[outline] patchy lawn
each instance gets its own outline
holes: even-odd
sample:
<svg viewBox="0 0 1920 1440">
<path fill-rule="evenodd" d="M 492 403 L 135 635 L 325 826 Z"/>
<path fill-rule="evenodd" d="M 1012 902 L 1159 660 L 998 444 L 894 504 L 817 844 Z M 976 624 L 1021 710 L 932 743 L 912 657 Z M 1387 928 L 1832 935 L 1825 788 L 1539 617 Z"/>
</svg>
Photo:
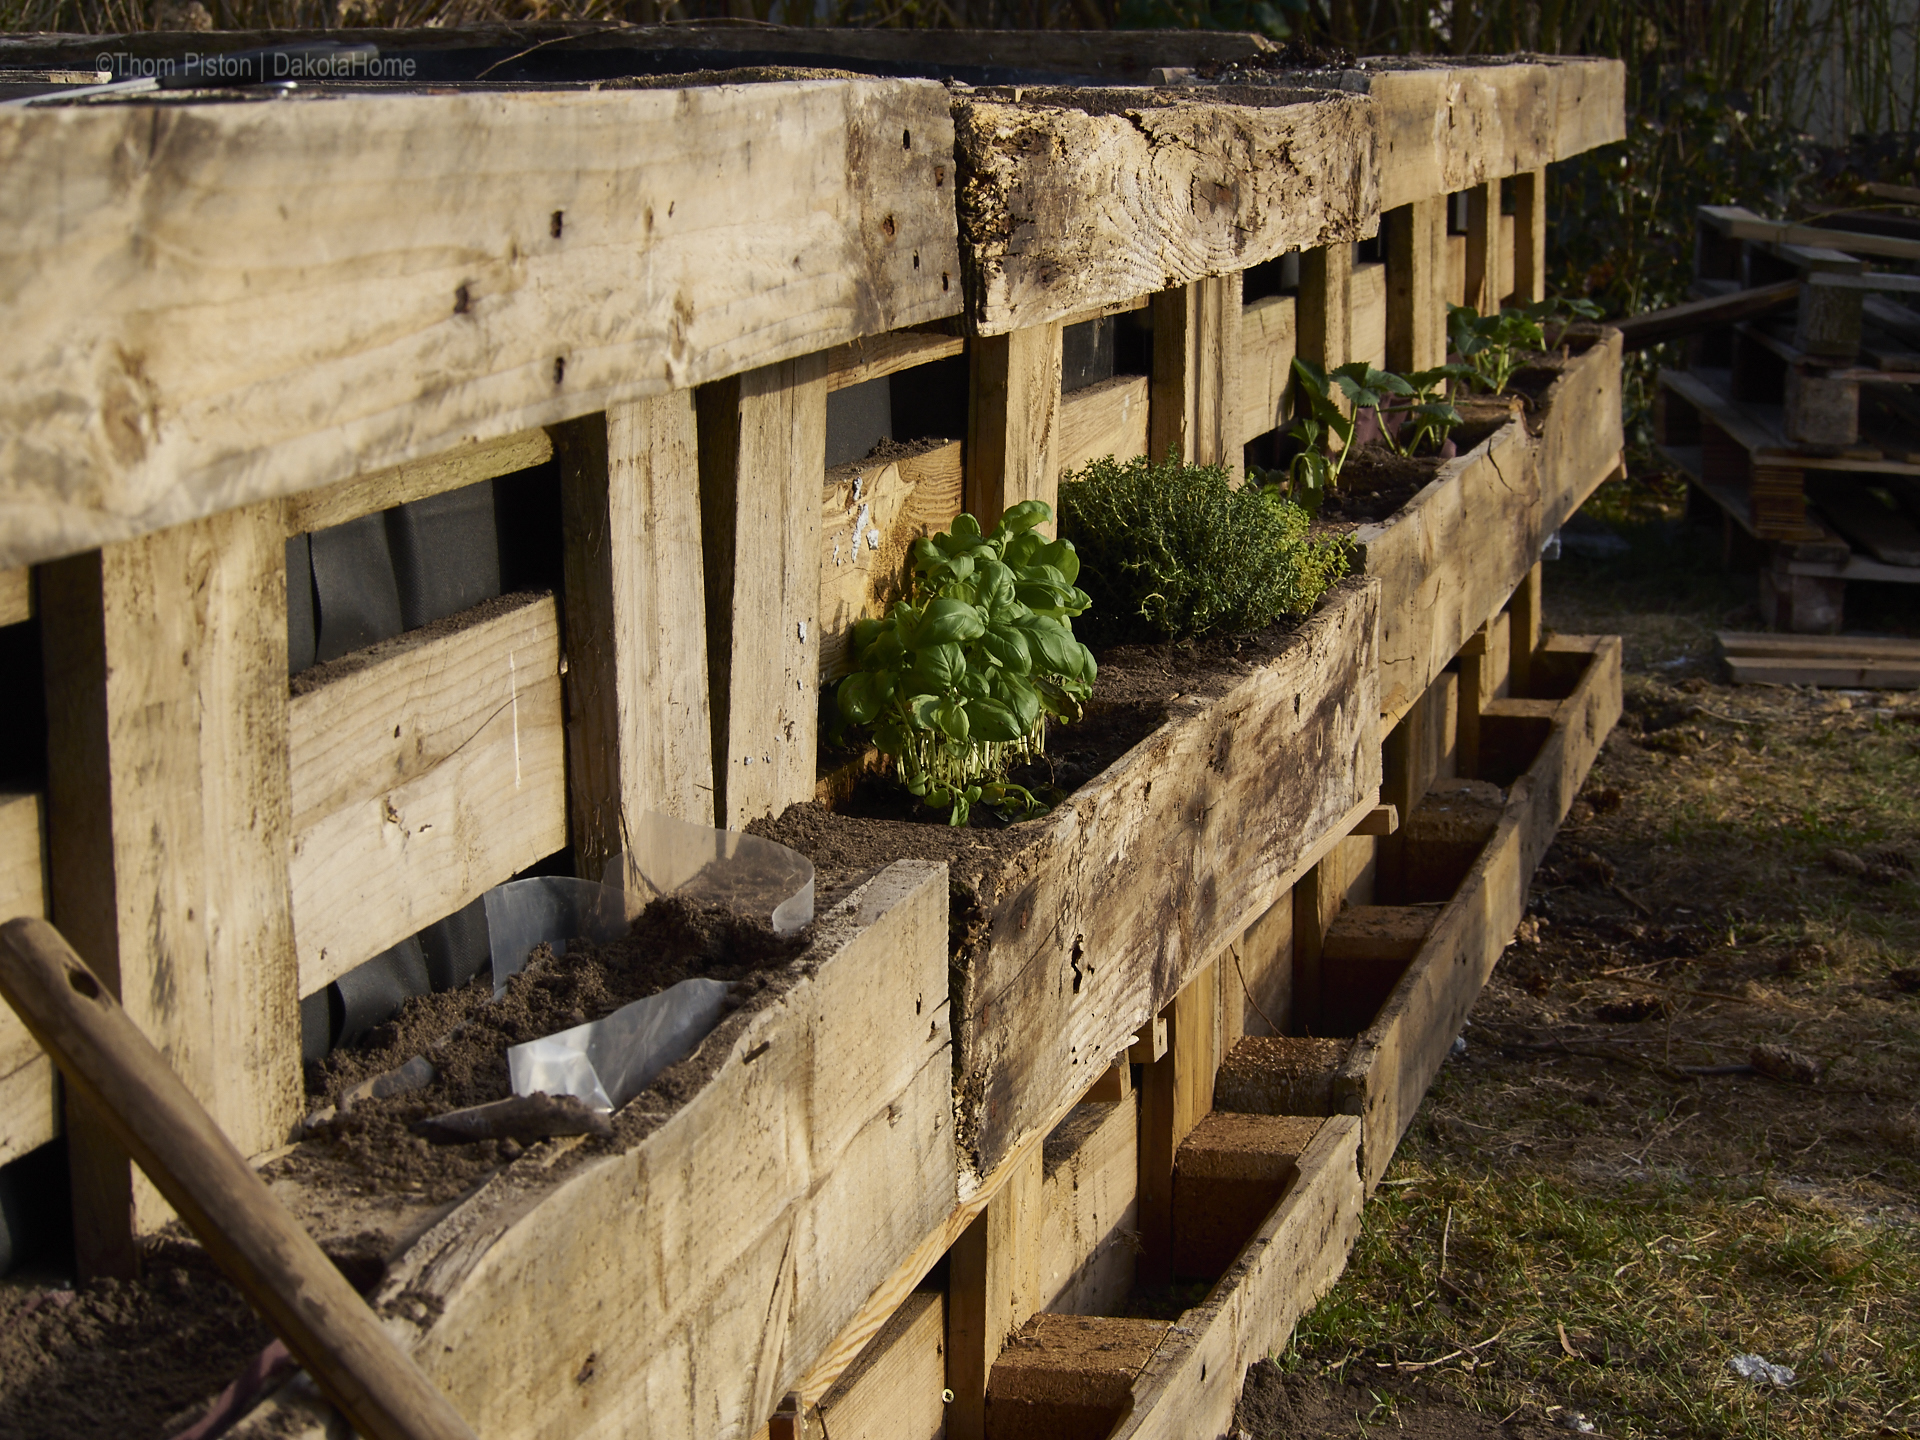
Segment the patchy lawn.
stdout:
<svg viewBox="0 0 1920 1440">
<path fill-rule="evenodd" d="M 1291 1348 L 1250 1380 L 1240 1423 L 1253 1436 L 1345 1436 L 1382 1430 L 1434 1437 L 1595 1433 L 1626 1437 L 1920 1436 L 1920 873 L 1920 694 L 1730 687 L 1712 654 L 1714 630 L 1757 627 L 1751 579 L 1720 570 L 1718 537 L 1677 525 L 1671 490 L 1606 491 L 1590 508 L 1630 539 L 1626 554 L 1547 566 L 1547 623 L 1566 632 L 1616 632 L 1626 637 L 1627 711 L 1533 885 L 1528 918 L 1473 1014 L 1466 1055 L 1444 1069 L 1375 1198 L 1344 1280 L 1302 1324 Z M 1863 594 L 1848 621 L 1920 634 L 1920 586 Z M 1729 1362 L 1749 1353 L 1794 1370 L 1790 1387 L 1739 1377 Z"/>
</svg>

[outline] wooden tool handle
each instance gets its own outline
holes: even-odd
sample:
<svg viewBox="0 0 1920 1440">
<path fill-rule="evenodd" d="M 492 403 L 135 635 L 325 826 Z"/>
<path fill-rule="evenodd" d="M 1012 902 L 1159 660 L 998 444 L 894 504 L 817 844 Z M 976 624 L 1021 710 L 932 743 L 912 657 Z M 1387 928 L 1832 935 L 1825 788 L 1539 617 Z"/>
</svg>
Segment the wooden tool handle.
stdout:
<svg viewBox="0 0 1920 1440">
<path fill-rule="evenodd" d="M 295 1218 L 280 1204 L 223 1132 L 57 930 L 39 919 L 16 919 L 0 927 L 0 992 L 60 1068 L 68 1084 L 84 1095 L 233 1282 L 248 1296 L 327 1396 L 367 1440 L 474 1440 L 473 1433 L 446 1397 L 413 1363 Z"/>
</svg>

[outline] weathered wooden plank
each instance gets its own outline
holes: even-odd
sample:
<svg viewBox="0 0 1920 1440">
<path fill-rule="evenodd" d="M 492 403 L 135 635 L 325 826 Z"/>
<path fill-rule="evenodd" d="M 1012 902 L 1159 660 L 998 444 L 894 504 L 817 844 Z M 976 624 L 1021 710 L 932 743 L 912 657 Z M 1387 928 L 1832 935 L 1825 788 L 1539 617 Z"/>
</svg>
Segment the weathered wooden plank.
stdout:
<svg viewBox="0 0 1920 1440">
<path fill-rule="evenodd" d="M 1004 1182 L 961 1236 L 949 1254 L 949 1382 L 954 1398 L 948 1407 L 946 1427 L 949 1440 L 984 1440 L 987 1429 L 987 1394 L 990 1377 L 1008 1337 L 1038 1306 L 1035 1264 L 1038 1257 L 1029 1237 L 1040 1221 L 1043 1189 L 1043 1154 L 1037 1146 L 1022 1156 L 1012 1167 Z"/>
<path fill-rule="evenodd" d="M 1547 174 L 1544 167 L 1519 172 L 1514 178 L 1515 209 L 1512 218 L 1513 243 L 1507 249 L 1511 274 L 1511 290 L 1514 301 L 1522 306 L 1546 299 Z"/>
<path fill-rule="evenodd" d="M 949 1033 L 946 1021 L 946 867 L 902 861 L 861 887 L 818 923 L 811 974 L 729 1034 L 723 1061 L 702 1090 L 636 1144 L 553 1171 L 533 1156 L 500 1172 L 393 1261 L 373 1299 L 395 1337 L 465 1413 L 485 1416 L 487 1433 L 536 1440 L 751 1435 L 874 1289 L 954 1205 Z M 235 1435 L 321 1437 L 325 1417 L 277 1410 L 249 1416 Z"/>
<path fill-rule="evenodd" d="M 1322 1124 L 1297 1161 L 1298 1177 L 1202 1304 L 1186 1311 L 1135 1381 L 1133 1410 L 1115 1431 L 1113 1440 L 1183 1440 L 1189 1436 L 1227 1434 L 1247 1366 L 1282 1349 L 1299 1318 L 1337 1281 L 1359 1232 L 1364 1196 L 1355 1167 L 1360 1127 L 1352 1117 L 1335 1115 Z"/>
<path fill-rule="evenodd" d="M 938 1291 L 919 1291 L 912 1294 L 839 1381 L 819 1402 L 823 1440 L 939 1440 L 946 1419 L 942 1393 L 946 1386 L 946 1298 Z"/>
<path fill-rule="evenodd" d="M 1387 322 L 1386 287 L 1386 271 L 1384 263 L 1372 262 L 1353 267 L 1350 283 L 1350 339 L 1352 358 L 1367 361 L 1377 367 L 1385 368 Z"/>
<path fill-rule="evenodd" d="M 1445 307 L 1445 196 L 1435 196 L 1411 202 L 1382 217 L 1387 256 L 1385 367 L 1403 374 L 1440 366 L 1446 354 Z"/>
<path fill-rule="evenodd" d="M 1300 284 L 1296 306 L 1298 355 L 1331 370 L 1353 359 L 1352 297 L 1353 245 L 1341 243 L 1304 251 L 1300 258 Z"/>
<path fill-rule="evenodd" d="M 1617 60 L 1560 59 L 1422 69 L 1418 61 L 1388 62 L 1370 73 L 1366 90 L 1381 110 L 1381 207 L 1389 209 L 1539 167 L 1625 137 L 1624 66 Z"/>
<path fill-rule="evenodd" d="M 977 338 L 971 345 L 969 422 L 965 460 L 967 473 L 966 508 L 989 530 L 1008 507 L 1033 498 L 1055 505 L 1058 469 L 1055 458 L 1061 405 L 1062 324 L 1043 323 L 1008 333 Z"/>
<path fill-rule="evenodd" d="M 1149 376 L 1119 375 L 1063 396 L 1060 404 L 1058 440 L 1055 449 L 1056 470 L 1063 476 L 1094 460 L 1110 456 L 1125 460 L 1148 453 Z"/>
<path fill-rule="evenodd" d="M 0 1009 L 0 1164 L 6 1163 L 56 1137 L 60 1128 L 59 1101 L 51 1062 L 10 1008 Z M 0 921 L 22 917 L 46 918 L 43 800 L 37 793 L 0 793 Z"/>
<path fill-rule="evenodd" d="M 1155 294 L 1152 299 L 1153 349 L 1147 452 L 1158 459 L 1174 452 L 1186 463 L 1223 464 L 1237 477 L 1243 469 L 1234 410 L 1239 398 L 1240 336 L 1242 275 L 1211 276 Z"/>
<path fill-rule="evenodd" d="M 1292 363 L 1296 350 L 1296 303 L 1294 295 L 1266 297 L 1243 307 L 1241 324 L 1240 395 L 1237 410 L 1239 438 L 1242 445 L 1286 422 L 1288 417 Z"/>
<path fill-rule="evenodd" d="M 545 463 L 553 456 L 553 443 L 544 429 L 534 429 L 460 447 L 437 456 L 364 475 L 290 496 L 285 509 L 287 534 L 296 535 L 341 524 L 367 514 L 438 495 L 489 479 Z"/>
<path fill-rule="evenodd" d="M 1620 333 L 1610 327 L 1602 331 L 1601 339 L 1577 358 L 1551 386 L 1542 401 L 1545 414 L 1538 446 L 1542 538 L 1561 528 L 1616 467 L 1623 449 Z"/>
<path fill-rule="evenodd" d="M 1060 1104 L 1081 1094 L 1142 1027 L 1281 894 L 1372 803 L 1379 788 L 1374 589 L 1350 582 L 1335 590 L 1283 653 L 1215 700 L 1176 700 L 1169 722 L 1056 810 L 1027 849 L 1010 859 L 986 905 L 984 938 L 971 950 L 961 1033 L 960 1135 L 967 1166 L 963 1194 L 1032 1131 L 1051 1122 Z"/>
<path fill-rule="evenodd" d="M 258 1154 L 283 1143 L 301 1104 L 298 998 L 287 863 L 292 837 L 289 779 L 285 538 L 280 505 L 272 503 L 233 510 L 41 568 L 49 729 L 49 892 L 51 916 L 243 1153 Z M 76 1244 L 83 1273 L 132 1273 L 136 1233 L 157 1224 L 166 1208 L 101 1126 L 77 1100 L 69 1105 L 68 1132 L 74 1155 Z"/>
<path fill-rule="evenodd" d="M 906 597 L 913 541 L 947 528 L 963 508 L 962 444 L 956 440 L 915 455 L 881 463 L 852 465 L 833 472 L 823 490 L 821 514 L 820 669 L 823 680 L 846 674 L 851 626 L 860 618 L 882 616 L 894 600 Z"/>
<path fill-rule="evenodd" d="M 960 276 L 950 201 L 953 129 L 945 90 L 930 82 L 817 80 L 673 90 L 365 96 L 316 104 L 14 109 L 0 117 L 2 322 L 11 342 L 0 368 L 0 568 L 75 551 L 258 499 L 277 497 L 779 361 L 953 313 Z"/>
<path fill-rule="evenodd" d="M 815 785 L 820 635 L 820 486 L 825 444 L 825 354 L 816 353 L 706 386 L 698 395 L 701 504 L 705 565 L 715 824 L 731 830 L 811 796 Z"/>
<path fill-rule="evenodd" d="M 1077 1106 L 1046 1142 L 1042 1212 L 1035 1239 L 1041 1308 L 1062 1313 L 1097 1314 L 1117 1311 L 1132 1287 L 1135 1270 L 1133 1232 L 1137 1230 L 1137 1186 L 1138 1092 L 1131 1092 L 1117 1102 L 1090 1101 Z"/>
<path fill-rule="evenodd" d="M 624 827 L 649 810 L 705 824 L 712 813 L 712 766 L 696 422 L 692 392 L 681 391 L 625 404 L 557 429 L 565 548 L 568 766 L 572 840 L 578 874 L 598 880 L 609 856 L 625 850 Z"/>
<path fill-rule="evenodd" d="M 1167 1285 L 1174 1279 L 1174 1187 L 1176 1163 L 1181 1144 L 1212 1107 L 1213 1081 L 1218 1058 L 1219 960 L 1200 969 L 1168 1006 L 1168 1052 L 1143 1070 L 1140 1092 L 1138 1215 L 1141 1250 L 1137 1268 L 1144 1284 Z"/>
<path fill-rule="evenodd" d="M 1468 187 L 1464 304 L 1482 315 L 1491 315 L 1500 309 L 1500 299 L 1505 293 L 1500 283 L 1502 262 L 1502 231 L 1500 209 L 1500 182 L 1496 179 Z"/>
<path fill-rule="evenodd" d="M 345 671 L 293 698 L 289 715 L 293 945 L 298 955 L 300 994 L 309 993 L 566 845 L 565 738 L 557 609 L 552 596 L 520 596 L 480 606 L 459 629 L 411 632 L 337 663 Z"/>
<path fill-rule="evenodd" d="M 24 566 L 0 570 L 0 625 L 12 625 L 31 619 L 33 614 L 33 592 L 30 570 Z"/>
<path fill-rule="evenodd" d="M 1537 560 L 1544 528 L 1540 512 L 1538 472 L 1524 427 L 1510 423 L 1467 454 L 1443 465 L 1436 478 L 1385 523 L 1360 526 L 1355 538 L 1365 550 L 1365 572 L 1382 580 L 1381 699 L 1383 729 L 1391 728 L 1423 694 L 1468 638 L 1502 606 L 1517 580 Z"/>
<path fill-rule="evenodd" d="M 1452 901 L 1443 907 L 1423 946 L 1375 1021 L 1356 1041 L 1334 1080 L 1334 1107 L 1361 1118 L 1361 1170 L 1369 1192 L 1378 1182 L 1476 998 L 1523 915 L 1529 881 L 1620 712 L 1620 639 L 1560 636 L 1543 646 L 1543 654 L 1590 657 L 1570 697 L 1559 704 L 1548 738 L 1534 762 L 1510 788 L 1500 824 Z"/>
<path fill-rule="evenodd" d="M 955 140 L 961 172 L 959 216 L 967 269 L 968 315 L 978 333 L 992 335 L 1073 315 L 1096 305 L 1181 286 L 1207 276 L 1234 272 L 1300 247 L 1371 235 L 1377 223 L 1374 108 L 1357 97 L 1228 87 L 1205 92 L 1021 89 L 1018 104 L 982 95 L 955 100 Z"/>
<path fill-rule="evenodd" d="M 827 352 L 828 390 L 843 389 L 928 363 L 960 355 L 966 349 L 963 337 L 935 330 L 925 331 L 900 331 L 866 337 L 833 348 Z"/>
</svg>

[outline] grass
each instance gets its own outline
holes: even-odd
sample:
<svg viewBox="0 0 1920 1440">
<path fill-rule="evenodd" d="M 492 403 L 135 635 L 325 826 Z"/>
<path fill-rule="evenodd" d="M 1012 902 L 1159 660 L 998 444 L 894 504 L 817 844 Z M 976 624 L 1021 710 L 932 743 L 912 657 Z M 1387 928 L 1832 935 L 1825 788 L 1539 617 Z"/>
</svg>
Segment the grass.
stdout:
<svg viewBox="0 0 1920 1440">
<path fill-rule="evenodd" d="M 1627 640 L 1627 712 L 1534 882 L 1528 919 L 1473 1014 L 1467 1055 L 1445 1067 L 1369 1209 L 1345 1278 L 1300 1327 L 1282 1363 L 1296 1375 L 1347 1385 L 1351 1411 L 1418 1435 L 1426 1400 L 1538 1424 L 1584 1415 L 1604 1434 L 1628 1438 L 1920 1435 L 1920 994 L 1920 696 L 1727 686 L 1711 656 L 1716 628 L 1756 628 L 1750 579 L 1719 570 L 1717 537 L 1679 527 L 1671 490 L 1612 487 L 1589 507 L 1630 539 L 1629 553 L 1606 562 L 1562 561 L 1546 571 L 1547 622 L 1562 631 L 1623 633 Z M 1813 1085 L 1744 1074 L 1702 1076 L 1682 1068 L 1744 1064 L 1760 1044 L 1787 1046 L 1822 1067 Z M 1875 622 L 1920 634 L 1914 595 L 1860 596 Z M 1798 1372 L 1789 1390 L 1734 1376 L 1728 1359 L 1751 1351 Z M 1871 883 L 1832 861 L 1834 848 L 1887 861 Z"/>
</svg>

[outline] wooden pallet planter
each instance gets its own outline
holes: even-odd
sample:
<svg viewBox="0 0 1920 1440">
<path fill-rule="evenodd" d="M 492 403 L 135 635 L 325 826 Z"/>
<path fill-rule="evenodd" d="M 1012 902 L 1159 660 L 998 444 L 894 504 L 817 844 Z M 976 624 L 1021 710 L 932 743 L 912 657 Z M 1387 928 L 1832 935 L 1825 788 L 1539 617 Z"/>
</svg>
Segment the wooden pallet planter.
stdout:
<svg viewBox="0 0 1920 1440">
<path fill-rule="evenodd" d="M 740 1435 L 753 1431 L 876 1287 L 954 1206 L 950 1046 L 945 1006 L 946 873 L 943 866 L 907 861 L 886 870 L 822 918 L 815 946 L 801 961 L 816 968 L 770 1007 L 726 1026 L 706 1044 L 726 1046 L 726 1059 L 702 1090 L 636 1143 L 584 1159 L 568 1159 L 568 1142 L 548 1142 L 500 1171 L 393 1259 L 373 1300 L 395 1336 L 483 1433 L 526 1437 Z M 232 1432 L 242 1436 L 330 1434 L 322 1411 L 288 1394 Z"/>
</svg>

